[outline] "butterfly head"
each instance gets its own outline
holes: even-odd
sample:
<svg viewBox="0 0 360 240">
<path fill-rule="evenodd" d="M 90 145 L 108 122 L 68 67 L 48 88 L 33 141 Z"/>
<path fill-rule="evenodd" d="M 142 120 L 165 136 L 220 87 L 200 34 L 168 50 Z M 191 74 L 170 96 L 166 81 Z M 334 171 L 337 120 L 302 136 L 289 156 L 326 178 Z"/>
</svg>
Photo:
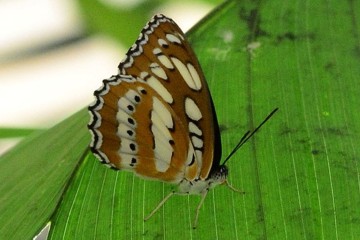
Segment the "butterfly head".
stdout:
<svg viewBox="0 0 360 240">
<path fill-rule="evenodd" d="M 247 131 L 240 140 L 239 142 L 231 152 L 226 158 L 223 163 L 215 167 L 212 171 L 209 178 L 210 179 L 216 184 L 213 185 L 223 184 L 227 185 L 232 191 L 243 193 L 243 192 L 235 188 L 228 183 L 227 178 L 228 173 L 228 169 L 225 164 L 235 153 L 235 152 L 255 134 L 265 122 L 269 120 L 274 113 L 279 109 L 275 108 L 263 121 L 261 124 L 252 131 Z"/>
<path fill-rule="evenodd" d="M 241 193 L 245 193 L 244 192 L 232 186 L 227 180 L 228 173 L 228 169 L 226 165 L 222 164 L 220 165 L 212 171 L 208 180 L 211 184 L 210 183 L 210 188 L 212 188 L 218 185 L 225 185 L 231 189 L 233 191 Z"/>
<path fill-rule="evenodd" d="M 221 184 L 225 182 L 227 178 L 228 174 L 228 168 L 224 165 L 219 165 L 218 167 L 214 169 L 214 170 L 210 175 L 210 179 L 214 180 L 213 181 L 218 183 Z"/>
</svg>

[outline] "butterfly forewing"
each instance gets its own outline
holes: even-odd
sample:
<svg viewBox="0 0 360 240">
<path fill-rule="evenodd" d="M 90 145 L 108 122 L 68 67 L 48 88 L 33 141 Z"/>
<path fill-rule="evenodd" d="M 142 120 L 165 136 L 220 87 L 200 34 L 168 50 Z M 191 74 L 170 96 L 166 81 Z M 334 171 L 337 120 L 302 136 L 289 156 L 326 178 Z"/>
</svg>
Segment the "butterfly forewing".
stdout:
<svg viewBox="0 0 360 240">
<path fill-rule="evenodd" d="M 219 144 L 219 136 L 215 136 L 214 117 L 216 121 L 214 114 L 210 94 L 201 69 L 197 59 L 188 43 L 185 39 L 182 31 L 172 20 L 161 15 L 156 15 L 142 31 L 135 45 L 128 51 L 127 56 L 119 66 L 120 73 L 135 76 L 139 76 L 158 92 L 174 111 L 180 123 L 188 131 L 181 133 L 189 137 L 193 148 L 188 151 L 193 151 L 194 159 L 193 164 L 188 167 L 189 173 L 186 177 L 189 180 L 193 180 L 197 175 L 202 179 L 207 178 L 212 165 L 215 148 L 220 148 L 221 146 L 214 146 L 216 137 Z"/>
</svg>

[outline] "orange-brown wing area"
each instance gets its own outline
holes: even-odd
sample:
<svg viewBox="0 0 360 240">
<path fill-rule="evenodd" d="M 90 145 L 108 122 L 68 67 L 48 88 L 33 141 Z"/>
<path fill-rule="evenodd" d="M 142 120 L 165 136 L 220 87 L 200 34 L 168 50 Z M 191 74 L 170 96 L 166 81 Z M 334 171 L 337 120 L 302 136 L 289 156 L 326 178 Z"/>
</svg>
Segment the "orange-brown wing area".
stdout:
<svg viewBox="0 0 360 240">
<path fill-rule="evenodd" d="M 93 105 L 89 108 L 93 118 L 89 126 L 93 136 L 91 148 L 95 155 L 103 162 L 116 169 L 122 169 L 131 171 L 143 177 L 169 182 L 177 183 L 183 179 L 185 174 L 185 167 L 184 162 L 186 161 L 189 144 L 187 136 L 183 134 L 186 131 L 180 122 L 173 109 L 164 101 L 160 95 L 145 82 L 136 79 L 130 76 L 116 76 L 111 79 L 104 81 L 104 86 L 95 93 L 97 99 Z"/>
<path fill-rule="evenodd" d="M 135 45 L 128 51 L 127 56 L 119 65 L 120 73 L 135 76 L 139 76 L 155 90 L 176 114 L 179 123 L 185 131 L 181 134 L 186 134 L 192 146 L 189 149 L 189 154 L 194 156 L 194 162 L 190 161 L 191 155 L 187 158 L 185 178 L 189 180 L 194 180 L 195 178 L 206 179 L 211 169 L 214 158 L 214 149 L 218 150 L 217 156 L 221 155 L 221 146 L 219 136 L 214 135 L 219 133 L 214 130 L 217 126 L 216 118 L 212 104 L 210 94 L 200 66 L 197 59 L 179 27 L 172 20 L 160 15 L 156 15 L 142 31 Z M 215 138 L 218 138 L 217 146 L 215 146 Z"/>
</svg>

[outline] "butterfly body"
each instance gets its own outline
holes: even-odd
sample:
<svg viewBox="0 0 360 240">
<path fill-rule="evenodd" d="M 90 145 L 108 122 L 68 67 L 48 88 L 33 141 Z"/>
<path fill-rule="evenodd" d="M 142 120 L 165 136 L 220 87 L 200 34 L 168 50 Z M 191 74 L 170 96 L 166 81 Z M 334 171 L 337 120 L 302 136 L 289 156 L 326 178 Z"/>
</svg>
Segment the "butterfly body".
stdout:
<svg viewBox="0 0 360 240">
<path fill-rule="evenodd" d="M 199 194 L 201 195 L 206 193 L 211 189 L 217 186 L 218 185 L 223 184 L 226 180 L 228 171 L 226 167 L 227 166 L 221 166 L 221 167 L 216 170 L 218 171 L 213 172 L 208 178 L 204 180 L 196 179 L 192 181 L 189 181 L 185 180 L 181 181 L 179 185 L 178 190 L 179 193 L 194 194 Z"/>
</svg>

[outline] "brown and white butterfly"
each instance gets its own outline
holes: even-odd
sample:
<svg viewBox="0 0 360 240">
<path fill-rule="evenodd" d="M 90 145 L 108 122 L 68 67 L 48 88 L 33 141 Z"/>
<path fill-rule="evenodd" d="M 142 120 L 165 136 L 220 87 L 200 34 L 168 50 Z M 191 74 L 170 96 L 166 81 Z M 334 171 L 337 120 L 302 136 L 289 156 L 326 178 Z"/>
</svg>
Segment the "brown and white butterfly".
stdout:
<svg viewBox="0 0 360 240">
<path fill-rule="evenodd" d="M 276 110 L 271 113 L 258 128 L 251 132 L 247 132 L 227 159 L 221 165 L 221 142 L 219 128 L 212 99 L 199 63 L 184 34 L 173 20 L 159 14 L 153 17 L 143 29 L 134 45 L 128 51 L 125 58 L 119 65 L 119 74 L 103 81 L 103 86 L 94 93 L 96 100 L 89 108 L 91 120 L 88 126 L 93 137 L 90 146 L 93 153 L 99 160 L 114 169 L 131 171 L 143 178 L 178 184 L 178 191 L 170 192 L 150 214 L 145 220 L 149 219 L 173 194 L 199 194 L 203 197 L 198 205 L 193 227 L 196 228 L 199 210 L 209 190 L 220 184 L 225 184 L 233 190 L 238 191 L 227 182 L 228 169 L 224 164 L 231 156 Z"/>
</svg>

